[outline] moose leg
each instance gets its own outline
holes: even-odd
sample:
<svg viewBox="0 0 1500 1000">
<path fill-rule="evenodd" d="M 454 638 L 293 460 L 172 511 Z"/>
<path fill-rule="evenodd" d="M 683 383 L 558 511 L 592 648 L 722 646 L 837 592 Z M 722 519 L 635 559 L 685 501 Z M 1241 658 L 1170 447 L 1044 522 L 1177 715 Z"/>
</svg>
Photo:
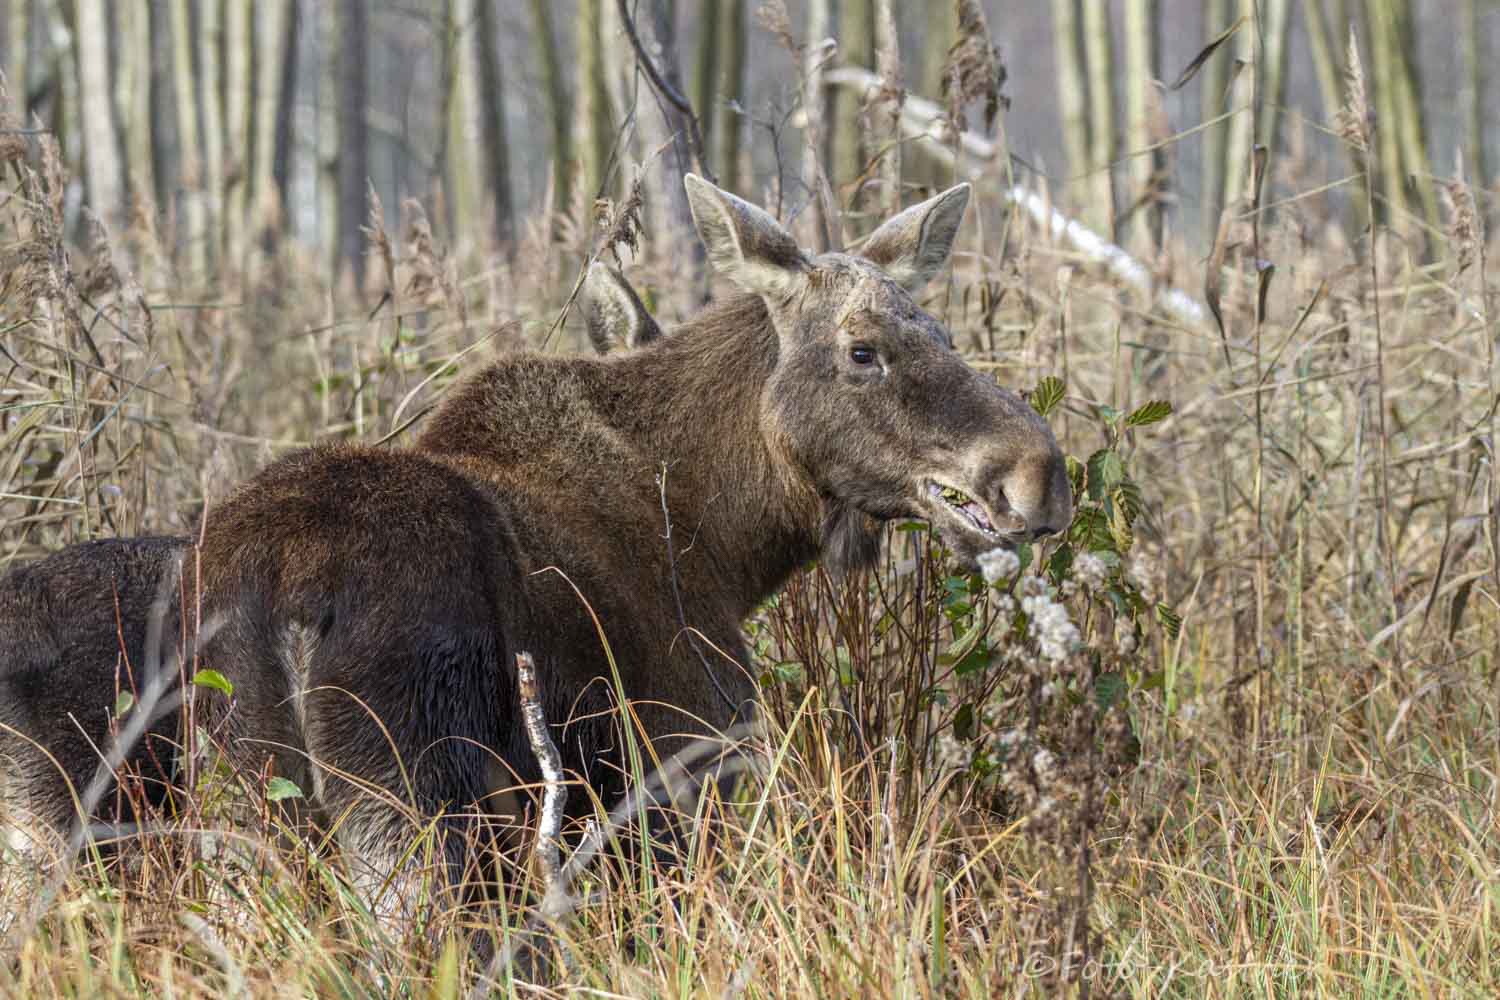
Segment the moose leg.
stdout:
<svg viewBox="0 0 1500 1000">
<path fill-rule="evenodd" d="M 314 797 L 360 888 L 389 929 L 401 932 L 416 922 L 427 894 L 444 904 L 461 902 L 464 882 L 489 867 L 489 832 L 480 812 L 490 791 L 501 701 L 496 638 L 488 628 L 415 623 L 393 636 L 340 635 L 339 645 L 320 647 L 308 678 L 303 731 L 311 760 Z"/>
</svg>

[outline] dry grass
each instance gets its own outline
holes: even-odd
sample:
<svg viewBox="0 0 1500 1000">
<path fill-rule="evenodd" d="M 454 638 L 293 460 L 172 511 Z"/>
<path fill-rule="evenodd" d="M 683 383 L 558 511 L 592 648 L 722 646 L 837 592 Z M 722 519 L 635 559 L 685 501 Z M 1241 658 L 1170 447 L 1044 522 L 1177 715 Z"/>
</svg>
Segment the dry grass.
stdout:
<svg viewBox="0 0 1500 1000">
<path fill-rule="evenodd" d="M 1449 189 L 1455 222 L 1424 265 L 1416 226 L 1349 245 L 1320 194 L 1232 224 L 1213 262 L 1225 330 L 1177 328 L 1107 283 L 1072 253 L 1006 216 L 995 186 L 978 194 L 984 226 L 969 229 L 951 284 L 930 300 L 974 361 L 1016 386 L 1065 375 L 1068 396 L 1053 418 L 1068 451 L 1082 458 L 1112 443 L 1142 488 L 1143 511 L 1122 545 L 1128 578 L 1183 618 L 1177 639 L 1149 621 L 1135 641 L 1105 592 L 1060 569 L 1086 650 L 1056 667 L 1041 660 L 996 591 L 953 571 L 920 533 L 898 532 L 881 571 L 840 585 L 814 569 L 748 624 L 768 690 L 761 764 L 686 869 L 638 871 L 617 860 L 584 873 L 577 912 L 557 929 L 548 988 L 630 996 L 977 996 L 1074 993 L 1131 997 L 1492 996 L 1500 992 L 1500 936 L 1495 936 L 1500 762 L 1495 335 L 1481 218 L 1466 188 Z M 385 437 L 438 397 L 451 375 L 498 351 L 542 343 L 573 285 L 576 257 L 541 236 L 559 230 L 584 243 L 585 219 L 540 220 L 514 270 L 443 256 L 416 207 L 400 235 L 374 231 L 374 287 L 361 297 L 324 279 L 295 246 L 261 256 L 244 276 L 183 276 L 145 224 L 63 254 L 60 170 L 45 144 L 8 163 L 1 201 L 0 558 L 9 561 L 98 534 L 186 531 L 203 509 L 280 449 L 329 436 Z M 248 850 L 211 852 L 184 831 L 146 838 L 128 864 L 90 856 L 0 972 L 0 992 L 16 995 L 460 995 L 475 975 L 455 913 L 389 941 L 327 859 L 281 846 L 268 817 L 233 828 Z M 1156 428 L 1110 433 L 1100 407 L 1126 412 L 1150 398 L 1170 398 L 1176 415 Z M 516 908 L 485 917 L 500 940 L 527 922 Z M 1163 266 L 1177 287 L 1203 287 L 1195 263 Z M 667 299 L 670 276 L 638 272 L 649 298 Z M 1259 317 L 1256 258 L 1276 265 Z M 1276 167 L 1292 189 L 1312 190 L 1293 161 Z M 576 349 L 582 338 L 569 326 L 547 349 Z M 989 654 L 958 669 L 981 638 Z M 1181 246 L 1162 259 L 1195 262 Z"/>
</svg>

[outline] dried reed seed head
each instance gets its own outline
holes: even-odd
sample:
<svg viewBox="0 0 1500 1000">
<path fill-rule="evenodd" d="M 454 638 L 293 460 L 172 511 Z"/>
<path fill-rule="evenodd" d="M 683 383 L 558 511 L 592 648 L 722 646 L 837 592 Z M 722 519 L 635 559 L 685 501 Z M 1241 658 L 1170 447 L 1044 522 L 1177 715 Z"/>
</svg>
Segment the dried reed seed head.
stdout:
<svg viewBox="0 0 1500 1000">
<path fill-rule="evenodd" d="M 942 74 L 942 94 L 947 103 L 949 120 L 959 129 L 968 128 L 963 108 L 973 101 L 983 99 L 985 103 L 985 131 L 991 131 L 1000 110 L 1009 110 L 1010 100 L 1002 91 L 1008 75 L 997 46 L 993 43 L 982 5 L 975 0 L 956 0 L 957 38 L 948 53 Z"/>
<path fill-rule="evenodd" d="M 389 289 L 395 290 L 395 264 L 392 244 L 384 224 L 383 205 L 371 180 L 368 184 L 367 200 L 369 204 L 368 225 L 361 229 L 380 258 L 383 272 Z"/>
<path fill-rule="evenodd" d="M 107 230 L 103 222 L 87 207 L 84 211 L 87 235 L 88 261 L 79 280 L 80 293 L 87 299 L 94 300 L 117 291 L 123 282 L 114 261 Z"/>
<path fill-rule="evenodd" d="M 600 223 L 606 230 L 599 253 L 608 252 L 618 266 L 623 266 L 619 251 L 621 247 L 628 248 L 633 255 L 638 252 L 643 226 L 641 215 L 644 206 L 643 197 L 644 170 L 638 172 L 624 201 L 616 206 L 603 199 L 595 207 L 604 209 L 600 214 Z"/>
<path fill-rule="evenodd" d="M 1347 49 L 1347 61 L 1346 75 L 1347 91 L 1345 104 L 1339 108 L 1335 118 L 1335 130 L 1342 139 L 1363 153 L 1368 154 L 1375 125 L 1373 110 L 1368 98 L 1368 92 L 1354 29 L 1351 25 Z"/>
<path fill-rule="evenodd" d="M 22 123 L 14 108 L 11 99 L 7 80 L 4 73 L 0 71 L 0 164 L 23 161 L 26 157 L 29 151 L 25 137 L 21 132 Z"/>
<path fill-rule="evenodd" d="M 1457 260 L 1457 273 L 1461 273 L 1474 263 L 1483 242 L 1482 224 L 1472 192 L 1462 175 L 1462 155 L 1458 154 L 1454 178 L 1439 185 L 1440 195 L 1447 213 L 1446 234 L 1455 251 Z"/>
<path fill-rule="evenodd" d="M 403 262 L 407 270 L 407 278 L 402 295 L 408 299 L 430 307 L 441 300 L 443 262 L 435 247 L 430 224 L 421 203 L 413 198 L 407 198 L 401 204 L 405 252 Z"/>
<path fill-rule="evenodd" d="M 801 47 L 792 32 L 792 21 L 784 0 L 766 0 L 756 11 L 756 20 L 763 29 L 778 39 L 782 46 L 794 54 L 798 53 Z"/>
</svg>

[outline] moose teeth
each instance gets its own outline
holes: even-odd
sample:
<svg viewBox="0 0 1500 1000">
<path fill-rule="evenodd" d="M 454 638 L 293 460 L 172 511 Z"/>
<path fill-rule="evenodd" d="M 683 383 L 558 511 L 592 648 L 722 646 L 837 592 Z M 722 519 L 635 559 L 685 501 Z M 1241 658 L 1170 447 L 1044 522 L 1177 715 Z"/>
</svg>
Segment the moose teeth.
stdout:
<svg viewBox="0 0 1500 1000">
<path fill-rule="evenodd" d="M 981 506 L 966 494 L 955 488 L 931 483 L 928 490 L 939 498 L 960 514 L 978 530 L 989 535 L 997 534 Z"/>
</svg>

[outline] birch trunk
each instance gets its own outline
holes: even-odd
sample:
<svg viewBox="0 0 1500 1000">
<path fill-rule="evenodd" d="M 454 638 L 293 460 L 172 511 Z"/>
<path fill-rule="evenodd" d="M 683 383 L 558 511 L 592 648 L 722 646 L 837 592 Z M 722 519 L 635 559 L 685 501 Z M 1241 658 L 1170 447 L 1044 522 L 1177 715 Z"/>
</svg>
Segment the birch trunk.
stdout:
<svg viewBox="0 0 1500 1000">
<path fill-rule="evenodd" d="M 225 260 L 233 272 L 242 272 L 246 265 L 249 194 L 252 168 L 251 149 L 254 134 L 251 49 L 253 42 L 250 4 L 230 0 L 225 5 L 224 43 L 225 95 L 224 127 L 225 205 L 223 220 L 223 236 Z"/>
<path fill-rule="evenodd" d="M 1114 237 L 1115 208 L 1112 164 L 1116 154 L 1116 136 L 1114 117 L 1112 58 L 1108 4 L 1085 1 L 1082 5 L 1083 42 L 1088 83 L 1089 148 L 1088 177 L 1089 203 L 1085 216 L 1095 228 Z"/>
<path fill-rule="evenodd" d="M 32 0 L 11 0 L 7 22 L 7 46 L 5 71 L 13 108 L 24 127 L 29 127 L 29 88 L 30 42 L 32 7 Z"/>
<path fill-rule="evenodd" d="M 206 245 L 207 235 L 204 216 L 204 179 L 198 121 L 198 86 L 193 69 L 192 50 L 193 40 L 188 0 L 171 0 L 172 62 L 177 123 L 181 185 L 179 230 L 176 243 L 180 249 L 179 266 L 185 266 L 189 274 L 198 279 L 206 277 L 207 256 Z"/>
<path fill-rule="evenodd" d="M 85 173 L 90 205 L 95 215 L 113 231 L 124 218 L 124 181 L 115 124 L 116 120 L 110 85 L 110 34 L 104 0 L 77 0 L 77 51 L 80 111 Z"/>
<path fill-rule="evenodd" d="M 1078 15 L 1077 0 L 1053 0 L 1052 5 L 1058 96 L 1061 118 L 1063 145 L 1067 161 L 1066 172 L 1070 178 L 1082 178 L 1090 165 L 1089 105 L 1081 42 L 1082 31 Z M 1066 197 L 1076 205 L 1086 204 L 1088 197 L 1087 184 L 1075 179 L 1067 185 Z"/>
<path fill-rule="evenodd" d="M 904 92 L 901 70 L 899 36 L 892 0 L 876 0 L 875 36 L 878 70 L 882 78 L 883 97 L 879 111 L 881 121 L 875 130 L 877 138 L 881 144 L 879 167 L 881 216 L 889 219 L 901 210 L 902 165 L 901 114 Z"/>
<path fill-rule="evenodd" d="M 293 0 L 260 0 L 255 11 L 256 48 L 258 56 L 255 80 L 253 167 L 250 189 L 252 201 L 251 230 L 259 240 L 263 233 L 268 239 L 278 227 L 283 207 L 276 181 L 277 129 L 282 106 L 281 89 L 286 74 L 285 65 L 295 59 L 295 51 L 286 47 L 287 26 L 293 21 Z"/>
<path fill-rule="evenodd" d="M 203 125 L 202 146 L 204 153 L 204 206 L 203 221 L 204 245 L 210 268 L 217 268 L 220 262 L 219 241 L 222 231 L 225 181 L 223 106 L 221 102 L 221 70 L 220 55 L 223 39 L 220 3 L 209 0 L 200 6 L 199 69 L 201 77 L 196 87 L 202 96 Z"/>
<path fill-rule="evenodd" d="M 1130 154 L 1128 204 L 1137 205 L 1133 232 L 1140 235 L 1137 242 L 1154 249 L 1161 248 L 1163 215 L 1160 199 L 1165 169 L 1165 151 L 1143 152 L 1157 141 L 1152 122 L 1159 95 L 1155 92 L 1160 75 L 1159 5 L 1157 0 L 1127 0 L 1125 8 L 1127 142 Z"/>
</svg>

